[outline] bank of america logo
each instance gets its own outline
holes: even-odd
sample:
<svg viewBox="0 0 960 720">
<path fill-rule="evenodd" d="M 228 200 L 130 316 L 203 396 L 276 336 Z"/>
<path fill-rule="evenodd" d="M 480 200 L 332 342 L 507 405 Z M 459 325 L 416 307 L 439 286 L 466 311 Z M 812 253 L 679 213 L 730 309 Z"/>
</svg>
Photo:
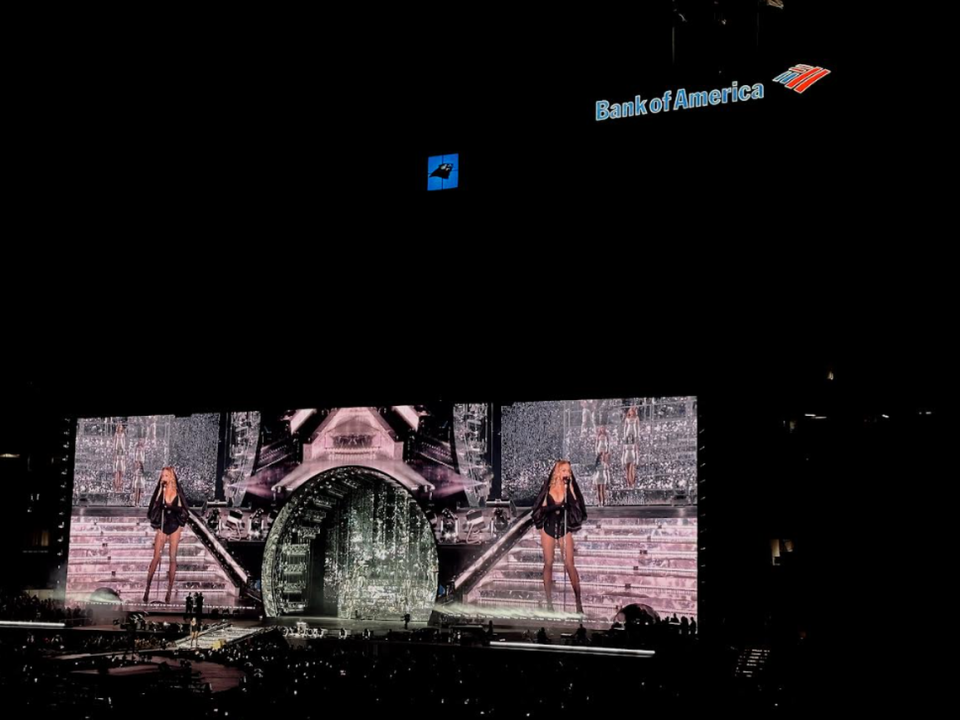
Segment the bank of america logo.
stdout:
<svg viewBox="0 0 960 720">
<path fill-rule="evenodd" d="M 788 71 L 774 78 L 774 82 L 778 82 L 800 94 L 804 92 L 820 80 L 829 75 L 831 71 L 824 68 L 800 64 L 793 67 Z"/>
</svg>

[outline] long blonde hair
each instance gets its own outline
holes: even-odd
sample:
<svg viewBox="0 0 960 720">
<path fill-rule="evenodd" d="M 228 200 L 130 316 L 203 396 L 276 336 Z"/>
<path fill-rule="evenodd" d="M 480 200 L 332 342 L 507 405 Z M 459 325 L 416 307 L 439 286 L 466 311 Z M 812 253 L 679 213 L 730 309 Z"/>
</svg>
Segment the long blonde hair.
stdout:
<svg viewBox="0 0 960 720">
<path fill-rule="evenodd" d="M 175 470 L 173 466 L 166 466 L 162 468 L 159 479 L 161 486 L 163 482 L 164 473 L 169 470 L 174 482 L 175 487 L 179 490 L 179 479 Z"/>
<path fill-rule="evenodd" d="M 571 481 L 573 478 L 573 473 L 571 463 L 567 460 L 558 460 L 551 471 L 549 477 L 549 487 L 552 487 L 556 481 L 561 467 L 566 466 L 569 470 Z"/>
</svg>

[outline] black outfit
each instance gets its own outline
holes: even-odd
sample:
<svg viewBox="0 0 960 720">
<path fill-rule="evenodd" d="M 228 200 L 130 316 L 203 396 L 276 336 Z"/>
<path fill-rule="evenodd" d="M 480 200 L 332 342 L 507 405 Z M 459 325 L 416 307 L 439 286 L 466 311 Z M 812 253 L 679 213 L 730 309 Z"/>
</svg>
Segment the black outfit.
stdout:
<svg viewBox="0 0 960 720">
<path fill-rule="evenodd" d="M 164 497 L 164 486 L 159 480 L 153 493 L 147 514 L 152 528 L 169 535 L 186 525 L 189 513 L 189 505 L 180 484 L 177 484 L 177 494 L 172 503 L 167 503 Z"/>
<path fill-rule="evenodd" d="M 570 486 L 567 492 L 567 502 L 557 503 L 549 493 L 550 479 L 548 475 L 536 499 L 532 515 L 535 526 L 539 529 L 543 529 L 552 537 L 556 539 L 562 538 L 566 532 L 576 532 L 580 530 L 587 515 L 584 499 L 575 478 L 571 478 Z"/>
<path fill-rule="evenodd" d="M 186 524 L 186 517 L 181 515 L 178 511 L 179 509 L 179 497 L 175 497 L 171 504 L 164 501 L 163 506 L 162 531 L 168 535 L 172 534 L 182 527 Z"/>
<path fill-rule="evenodd" d="M 561 539 L 569 529 L 569 525 L 565 526 L 564 521 L 567 508 L 567 503 L 557 503 L 552 496 L 548 492 L 547 499 L 547 506 L 543 528 L 547 534 L 556 539 Z"/>
</svg>

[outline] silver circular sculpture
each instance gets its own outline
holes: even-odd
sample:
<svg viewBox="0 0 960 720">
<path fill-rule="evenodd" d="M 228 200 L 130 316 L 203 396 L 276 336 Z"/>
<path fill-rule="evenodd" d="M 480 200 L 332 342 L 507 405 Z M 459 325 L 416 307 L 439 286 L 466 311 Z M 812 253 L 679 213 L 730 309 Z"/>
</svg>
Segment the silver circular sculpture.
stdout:
<svg viewBox="0 0 960 720">
<path fill-rule="evenodd" d="M 413 620 L 427 620 L 433 608 L 437 590 L 439 565 L 435 538 L 429 522 L 420 506 L 405 488 L 385 473 L 362 466 L 345 466 L 325 471 L 305 482 L 283 506 L 267 537 L 262 572 L 264 609 L 268 617 L 303 613 L 310 603 L 312 586 L 322 580 L 310 577 L 321 565 L 313 555 L 319 545 L 313 541 L 323 532 L 323 605 L 339 618 L 387 618 L 396 620 L 408 612 Z"/>
</svg>

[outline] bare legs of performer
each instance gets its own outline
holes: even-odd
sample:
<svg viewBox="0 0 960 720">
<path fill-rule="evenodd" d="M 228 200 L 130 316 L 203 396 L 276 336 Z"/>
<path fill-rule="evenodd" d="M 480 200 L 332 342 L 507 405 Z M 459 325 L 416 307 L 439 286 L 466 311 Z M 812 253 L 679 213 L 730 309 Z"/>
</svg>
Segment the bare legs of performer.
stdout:
<svg viewBox="0 0 960 720">
<path fill-rule="evenodd" d="M 177 551 L 182 532 L 182 527 L 169 536 L 160 531 L 157 532 L 154 545 L 154 555 L 149 567 L 146 588 L 143 598 L 144 603 L 149 601 L 150 588 L 154 574 L 160 562 L 163 548 L 166 543 L 170 541 L 168 580 L 168 587 L 165 602 L 170 603 L 175 580 L 177 564 L 176 559 Z"/>
<path fill-rule="evenodd" d="M 579 574 L 574 564 L 573 533 L 568 533 L 559 541 L 564 565 L 574 591 L 577 612 L 583 614 Z M 544 561 L 543 581 L 548 610 L 553 611 L 552 595 L 553 583 L 553 568 L 555 549 L 558 541 L 541 529 L 541 538 Z"/>
<path fill-rule="evenodd" d="M 177 552 L 182 532 L 182 528 L 178 528 L 170 537 L 169 561 L 168 578 L 168 587 L 166 595 L 166 602 L 170 604 L 171 598 L 171 594 L 174 587 L 177 565 Z"/>
</svg>

